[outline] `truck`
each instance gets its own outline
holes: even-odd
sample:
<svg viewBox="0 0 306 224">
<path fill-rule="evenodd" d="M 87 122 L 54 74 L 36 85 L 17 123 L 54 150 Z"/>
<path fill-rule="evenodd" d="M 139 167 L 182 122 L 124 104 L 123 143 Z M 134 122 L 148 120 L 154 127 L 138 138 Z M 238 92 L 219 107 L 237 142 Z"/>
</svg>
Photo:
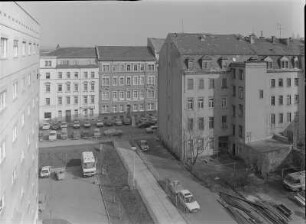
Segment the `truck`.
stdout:
<svg viewBox="0 0 306 224">
<path fill-rule="evenodd" d="M 92 176 L 96 174 L 96 160 L 94 155 L 92 151 L 86 151 L 82 152 L 81 162 L 82 170 L 83 177 Z"/>
<path fill-rule="evenodd" d="M 305 189 L 305 171 L 306 170 L 292 173 L 286 175 L 283 181 L 284 187 L 292 191 L 306 190 Z"/>
<path fill-rule="evenodd" d="M 173 203 L 174 205 L 178 207 L 179 205 L 183 208 L 185 212 L 196 212 L 200 210 L 200 206 L 196 200 L 195 201 L 194 197 L 189 190 L 185 189 L 178 180 L 170 178 L 169 178 L 165 180 L 166 187 L 166 191 L 170 199 Z"/>
</svg>

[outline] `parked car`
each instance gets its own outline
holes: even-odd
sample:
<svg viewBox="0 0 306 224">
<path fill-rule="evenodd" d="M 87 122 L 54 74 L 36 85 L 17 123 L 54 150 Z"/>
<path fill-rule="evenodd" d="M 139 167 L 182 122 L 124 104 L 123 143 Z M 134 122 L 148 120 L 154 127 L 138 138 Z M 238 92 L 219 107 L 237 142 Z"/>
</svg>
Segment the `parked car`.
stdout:
<svg viewBox="0 0 306 224">
<path fill-rule="evenodd" d="M 91 137 L 90 134 L 91 133 L 87 130 L 83 130 L 81 134 L 81 138 L 85 138 L 84 139 Z"/>
<path fill-rule="evenodd" d="M 178 200 L 180 204 L 184 207 L 185 211 L 192 212 L 196 212 L 200 210 L 200 206 L 196 200 L 195 200 L 193 196 L 189 190 L 183 189 L 185 190 L 181 190 L 178 194 Z"/>
<path fill-rule="evenodd" d="M 96 125 L 98 127 L 103 127 L 104 125 L 103 121 L 101 120 L 97 120 Z"/>
<path fill-rule="evenodd" d="M 131 119 L 126 117 L 126 118 L 123 119 L 123 124 L 126 125 L 130 125 L 131 123 Z"/>
<path fill-rule="evenodd" d="M 73 128 L 80 128 L 80 121 L 76 120 L 73 122 Z"/>
<path fill-rule="evenodd" d="M 53 141 L 57 140 L 57 131 L 53 130 L 51 130 L 49 134 L 49 141 Z"/>
<path fill-rule="evenodd" d="M 121 119 L 120 118 L 116 118 L 118 119 L 115 119 L 114 124 L 118 126 L 121 126 L 123 124 Z"/>
<path fill-rule="evenodd" d="M 113 124 L 114 123 L 110 120 L 108 119 L 104 121 L 105 126 L 112 126 Z"/>
<path fill-rule="evenodd" d="M 116 129 L 109 129 L 105 131 L 104 130 L 104 135 L 109 136 L 119 136 L 123 134 L 124 133 L 120 130 Z"/>
<path fill-rule="evenodd" d="M 291 196 L 291 200 L 292 199 L 298 203 L 298 205 L 305 207 L 305 191 L 300 191 L 302 192 L 296 192 Z"/>
<path fill-rule="evenodd" d="M 60 127 L 63 128 L 68 128 L 68 126 L 67 122 L 61 122 Z"/>
<path fill-rule="evenodd" d="M 85 122 L 83 124 L 84 127 L 87 128 L 91 127 L 91 124 L 89 120 L 85 120 Z"/>
<path fill-rule="evenodd" d="M 51 166 L 45 166 L 41 168 L 40 175 L 41 178 L 48 177 L 51 175 Z"/>
<path fill-rule="evenodd" d="M 304 171 L 294 172 L 296 173 L 291 173 L 286 175 L 283 181 L 283 183 L 285 187 L 286 188 L 293 191 L 305 190 L 305 169 Z"/>
<path fill-rule="evenodd" d="M 97 138 L 101 137 L 101 133 L 99 128 L 95 128 L 94 131 L 94 137 Z"/>
<path fill-rule="evenodd" d="M 149 150 L 149 146 L 146 140 L 140 140 L 139 142 L 139 146 L 142 151 L 148 151 Z"/>
<path fill-rule="evenodd" d="M 74 130 L 71 137 L 72 137 L 73 141 L 74 140 L 80 139 L 80 132 L 75 130 Z"/>
<path fill-rule="evenodd" d="M 49 123 L 43 123 L 42 126 L 42 130 L 49 130 L 51 126 Z"/>
<path fill-rule="evenodd" d="M 147 121 L 145 122 L 143 122 L 138 124 L 138 128 L 147 128 L 151 126 L 153 124 L 151 122 Z"/>
<path fill-rule="evenodd" d="M 157 130 L 158 126 L 154 125 L 153 125 L 149 127 L 144 130 L 148 133 L 152 133 Z"/>
<path fill-rule="evenodd" d="M 67 128 L 62 128 L 60 134 L 60 138 L 64 140 L 68 138 L 68 133 Z"/>
<path fill-rule="evenodd" d="M 59 130 L 61 128 L 59 123 L 55 123 L 51 125 L 51 129 L 54 130 Z"/>
<path fill-rule="evenodd" d="M 55 175 L 57 180 L 63 180 L 65 177 L 65 168 L 60 168 L 55 171 Z"/>
</svg>

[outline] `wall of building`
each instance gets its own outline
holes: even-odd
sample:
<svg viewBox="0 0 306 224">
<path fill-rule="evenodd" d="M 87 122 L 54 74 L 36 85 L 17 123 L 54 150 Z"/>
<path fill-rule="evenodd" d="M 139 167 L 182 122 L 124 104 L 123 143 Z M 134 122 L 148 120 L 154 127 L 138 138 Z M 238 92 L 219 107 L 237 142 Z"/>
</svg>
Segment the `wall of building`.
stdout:
<svg viewBox="0 0 306 224">
<path fill-rule="evenodd" d="M 157 70 L 155 61 L 115 61 L 111 62 L 107 61 L 100 61 L 99 64 L 100 86 L 100 113 L 103 117 L 107 116 L 111 117 L 119 115 L 123 115 L 127 112 L 129 106 L 131 112 L 140 113 L 155 113 L 157 109 Z M 131 65 L 131 71 L 126 71 L 127 65 Z M 149 70 L 149 65 L 154 65 L 154 70 Z M 149 96 L 148 91 L 154 92 L 154 95 Z M 137 71 L 134 70 L 134 65 L 137 65 Z M 144 70 L 141 70 L 141 65 L 144 65 Z M 128 91 L 130 94 L 130 98 L 128 98 Z M 130 84 L 128 84 L 128 79 L 130 79 Z M 143 92 L 143 97 L 141 97 L 141 92 Z M 121 78 L 124 82 L 120 83 Z M 103 66 L 108 66 L 108 69 L 107 69 Z M 137 92 L 137 96 L 134 94 L 134 92 Z"/>
<path fill-rule="evenodd" d="M 1 96 L 0 117 L 0 149 L 1 153 L 0 160 L 0 169 L 1 173 L 0 178 L 0 200 L 2 200 L 2 207 L 0 211 L 0 223 L 36 223 L 38 218 L 38 134 L 38 111 L 39 89 L 39 40 L 40 26 L 25 10 L 15 3 L 9 3 L 0 3 L 0 38 L 5 38 L 7 41 L 7 56 L 0 55 L 0 92 Z M 22 49 L 22 42 L 26 43 L 26 50 L 24 56 Z M 18 48 L 14 48 L 14 41 L 18 41 Z"/>
</svg>

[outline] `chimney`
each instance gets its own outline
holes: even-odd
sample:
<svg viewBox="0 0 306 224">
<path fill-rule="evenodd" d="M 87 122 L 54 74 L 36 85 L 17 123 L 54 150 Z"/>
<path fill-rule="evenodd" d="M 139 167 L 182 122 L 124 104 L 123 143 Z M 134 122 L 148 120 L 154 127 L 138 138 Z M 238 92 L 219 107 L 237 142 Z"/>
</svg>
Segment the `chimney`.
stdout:
<svg viewBox="0 0 306 224">
<path fill-rule="evenodd" d="M 275 43 L 276 41 L 276 37 L 274 36 L 272 36 L 272 43 Z"/>
<path fill-rule="evenodd" d="M 255 42 L 255 35 L 252 34 L 249 36 L 249 40 L 251 44 L 254 44 Z"/>
</svg>

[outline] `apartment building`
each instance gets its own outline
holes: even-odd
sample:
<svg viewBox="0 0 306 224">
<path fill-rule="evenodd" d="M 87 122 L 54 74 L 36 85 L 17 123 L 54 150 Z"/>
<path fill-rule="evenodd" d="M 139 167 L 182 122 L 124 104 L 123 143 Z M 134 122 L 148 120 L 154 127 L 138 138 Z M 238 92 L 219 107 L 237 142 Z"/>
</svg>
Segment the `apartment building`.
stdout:
<svg viewBox="0 0 306 224">
<path fill-rule="evenodd" d="M 24 9 L 19 4 L 12 2 L 1 2 L 0 7 L 0 121 L 0 223 L 37 223 L 38 217 L 38 115 L 39 85 L 39 59 L 40 27 L 39 23 Z"/>
<path fill-rule="evenodd" d="M 299 115 L 299 90 L 304 73 L 301 63 L 302 54 L 301 47 L 305 43 L 299 40 L 268 38 L 257 38 L 254 34 L 244 38 L 240 35 L 227 35 L 174 33 L 168 35 L 160 53 L 159 68 L 158 116 L 159 134 L 163 142 L 181 159 L 185 160 L 193 156 L 197 150 L 201 151 L 201 155 L 211 155 L 222 150 L 238 156 L 246 144 L 270 138 L 274 133 L 282 132 L 296 143 L 300 137 L 296 132 L 297 128 L 296 121 Z"/>
<path fill-rule="evenodd" d="M 68 122 L 75 119 L 92 118 L 97 117 L 99 113 L 99 80 L 98 65 L 96 61 L 96 57 L 95 48 L 80 48 L 76 47 L 66 48 L 62 48 L 58 47 L 57 49 L 41 56 L 40 61 L 40 117 L 39 115 L 40 121 L 57 119 L 55 120 L 63 120 Z"/>
<path fill-rule="evenodd" d="M 100 100 L 99 104 L 100 108 L 100 114 L 104 117 L 124 117 L 128 113 L 132 113 L 134 117 L 143 114 L 152 114 L 156 113 L 157 107 L 157 76 L 156 59 L 147 46 L 97 46 L 96 48 L 98 64 L 99 64 L 100 88 Z"/>
</svg>

